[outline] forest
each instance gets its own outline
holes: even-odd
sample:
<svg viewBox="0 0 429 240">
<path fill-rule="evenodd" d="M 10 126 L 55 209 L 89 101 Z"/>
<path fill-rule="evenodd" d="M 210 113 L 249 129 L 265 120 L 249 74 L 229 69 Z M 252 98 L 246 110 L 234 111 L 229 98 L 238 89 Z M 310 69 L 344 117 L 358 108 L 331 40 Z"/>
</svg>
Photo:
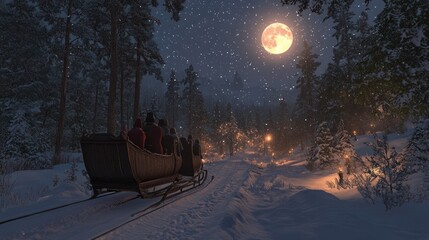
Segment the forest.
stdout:
<svg viewBox="0 0 429 240">
<path fill-rule="evenodd" d="M 135 118 L 145 116 L 147 112 L 154 112 L 157 117 L 167 119 L 171 126 L 178 127 L 181 135 L 191 134 L 202 140 L 206 153 L 231 155 L 250 146 L 263 150 L 268 147 L 277 153 L 287 153 L 298 147 L 308 150 L 308 169 L 337 168 L 346 151 L 349 159 L 355 157 L 350 142 L 356 135 L 380 132 L 388 133 L 404 131 L 406 122 L 418 126 L 401 161 L 395 158 L 398 170 L 406 168 L 402 160 L 407 159 L 412 169 L 422 170 L 429 175 L 428 159 L 429 113 L 429 27 L 429 3 L 423 0 L 401 1 L 388 1 L 373 23 L 369 23 L 366 11 L 358 13 L 352 11 L 353 1 L 280 1 L 284 4 L 297 4 L 302 11 L 313 11 L 333 20 L 336 43 L 332 50 L 333 58 L 322 74 L 316 74 L 320 63 L 310 43 L 304 42 L 296 66 L 299 73 L 296 82 L 297 97 L 294 103 L 279 97 L 277 101 L 262 105 L 249 101 L 239 101 L 251 93 L 238 72 L 229 77 L 230 97 L 207 103 L 203 97 L 207 95 L 199 87 L 203 79 L 191 63 L 186 69 L 176 70 L 163 68 L 164 60 L 154 39 L 154 30 L 157 24 L 177 24 L 180 20 L 180 13 L 186 6 L 185 0 L 145 1 L 91 1 L 17 0 L 0 2 L 0 169 L 2 174 L 16 170 L 49 168 L 64 161 L 60 154 L 66 151 L 79 151 L 79 139 L 83 133 L 107 132 L 117 135 L 122 130 L 130 129 Z M 161 105 L 140 94 L 149 75 L 164 82 L 167 88 Z M 171 22 L 161 22 L 152 14 L 153 8 L 162 8 L 171 15 Z M 388 148 L 380 138 L 376 149 Z M 185 78 L 178 78 L 177 70 L 184 74 Z M 165 80 L 162 75 L 170 75 Z"/>
</svg>

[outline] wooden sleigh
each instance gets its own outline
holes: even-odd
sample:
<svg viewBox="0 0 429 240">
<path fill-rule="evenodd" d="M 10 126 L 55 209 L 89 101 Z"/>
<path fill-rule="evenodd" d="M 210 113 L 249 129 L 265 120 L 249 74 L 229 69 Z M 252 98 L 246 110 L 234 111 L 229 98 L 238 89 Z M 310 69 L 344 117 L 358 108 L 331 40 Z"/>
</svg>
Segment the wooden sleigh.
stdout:
<svg viewBox="0 0 429 240">
<path fill-rule="evenodd" d="M 170 186 L 176 182 L 184 182 L 184 179 L 190 179 L 194 186 L 204 181 L 206 176 L 202 177 L 202 171 L 206 175 L 206 171 L 202 170 L 202 161 L 200 157 L 194 156 L 188 145 L 179 155 L 177 141 L 172 142 L 170 147 L 173 151 L 168 155 L 164 155 L 153 153 L 145 149 L 141 149 L 130 141 L 127 136 L 122 135 L 118 137 L 108 134 L 93 134 L 89 136 L 83 136 L 80 141 L 83 155 L 84 163 L 92 185 L 94 197 L 104 192 L 113 191 L 134 191 L 139 193 L 143 197 L 148 197 L 161 192 L 168 187 L 162 188 L 163 185 Z"/>
</svg>

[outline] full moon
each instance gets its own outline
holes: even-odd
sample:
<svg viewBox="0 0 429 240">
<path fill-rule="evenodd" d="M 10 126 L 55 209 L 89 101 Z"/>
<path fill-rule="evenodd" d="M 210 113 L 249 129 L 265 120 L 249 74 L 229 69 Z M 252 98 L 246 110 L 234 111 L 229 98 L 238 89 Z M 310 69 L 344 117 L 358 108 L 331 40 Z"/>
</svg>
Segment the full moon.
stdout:
<svg viewBox="0 0 429 240">
<path fill-rule="evenodd" d="M 293 40 L 293 36 L 292 32 L 288 26 L 284 24 L 276 22 L 277 23 L 273 23 L 266 27 L 262 34 L 261 40 L 263 46 L 266 51 L 272 54 L 281 54 L 287 51 L 291 47 Z"/>
</svg>

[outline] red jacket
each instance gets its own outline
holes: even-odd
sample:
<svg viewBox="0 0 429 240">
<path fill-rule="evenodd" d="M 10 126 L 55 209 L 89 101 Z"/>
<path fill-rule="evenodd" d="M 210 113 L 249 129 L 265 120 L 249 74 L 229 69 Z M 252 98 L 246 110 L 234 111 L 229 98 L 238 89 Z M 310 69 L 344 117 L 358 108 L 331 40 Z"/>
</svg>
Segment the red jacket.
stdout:
<svg viewBox="0 0 429 240">
<path fill-rule="evenodd" d="M 146 139 L 145 148 L 150 151 L 154 153 L 156 153 L 163 154 L 162 139 L 162 130 L 160 127 L 153 123 L 148 123 L 144 128 L 146 135 Z"/>
<path fill-rule="evenodd" d="M 132 142 L 142 149 L 144 148 L 145 144 L 146 137 L 145 133 L 142 128 L 141 119 L 137 118 L 135 122 L 134 127 L 128 132 L 128 136 L 131 142 Z"/>
</svg>

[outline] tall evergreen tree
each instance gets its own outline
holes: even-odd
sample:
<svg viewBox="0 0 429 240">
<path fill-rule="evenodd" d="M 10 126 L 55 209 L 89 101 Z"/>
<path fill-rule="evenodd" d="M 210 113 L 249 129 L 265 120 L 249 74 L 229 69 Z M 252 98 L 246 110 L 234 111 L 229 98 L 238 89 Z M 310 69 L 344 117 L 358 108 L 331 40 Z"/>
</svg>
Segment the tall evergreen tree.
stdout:
<svg viewBox="0 0 429 240">
<path fill-rule="evenodd" d="M 49 36 L 44 24 L 41 22 L 36 10 L 37 6 L 26 1 L 12 1 L 5 4 L 0 7 L 0 61 L 2 64 L 0 70 L 0 108 L 3 110 L 0 118 L 0 133 L 2 136 L 0 143 L 5 149 L 9 138 L 14 138 L 10 129 L 15 126 L 17 119 L 17 115 L 26 117 L 20 119 L 32 119 L 27 122 L 29 129 L 39 129 L 31 140 L 27 140 L 28 144 L 36 146 L 42 143 L 50 145 L 51 133 L 49 130 L 51 126 L 55 112 L 51 110 L 55 103 L 55 95 L 52 86 L 56 86 L 55 82 L 51 81 L 56 72 L 51 69 L 51 61 L 53 57 L 48 45 L 45 43 L 49 42 Z M 41 152 L 46 150 L 35 146 L 33 150 L 38 148 Z M 32 152 L 39 156 L 40 153 Z"/>
<path fill-rule="evenodd" d="M 182 97 L 184 101 L 186 118 L 188 130 L 190 134 L 200 137 L 203 131 L 203 125 L 205 121 L 206 117 L 204 106 L 204 100 L 201 92 L 198 88 L 200 84 L 198 82 L 198 74 L 194 70 L 193 66 L 191 64 L 185 71 L 186 75 L 182 82 L 184 86 Z"/>
<path fill-rule="evenodd" d="M 66 108 L 67 86 L 69 71 L 68 73 L 70 58 L 71 40 L 70 40 L 72 32 L 71 25 L 72 27 L 72 7 L 73 9 L 72 0 L 67 0 L 65 6 L 66 19 L 65 28 L 63 31 L 64 41 L 63 59 L 62 60 L 63 64 L 62 69 L 62 74 L 60 88 L 60 97 L 59 116 L 56 134 L 55 147 L 54 155 L 53 160 L 53 164 L 59 164 L 61 159 L 61 150 L 63 138 L 64 125 L 65 121 Z M 47 5 L 53 5 L 48 1 L 43 2 Z M 42 5 L 45 9 L 47 7 Z"/>
<path fill-rule="evenodd" d="M 323 76 L 320 89 L 319 104 L 318 109 L 323 119 L 332 122 L 334 128 L 338 123 L 339 119 L 344 119 L 347 130 L 349 127 L 348 121 L 355 115 L 354 108 L 354 92 L 356 56 L 358 53 L 354 49 L 354 43 L 352 42 L 355 32 L 355 25 L 352 19 L 354 14 L 351 10 L 352 0 L 337 2 L 333 4 L 336 10 L 331 16 L 334 22 L 334 27 L 335 31 L 333 35 L 338 41 L 333 50 L 334 55 L 332 60 Z"/>
<path fill-rule="evenodd" d="M 161 74 L 161 67 L 164 61 L 160 54 L 158 47 L 154 40 L 154 25 L 160 21 L 151 17 L 150 3 L 148 1 L 143 4 L 141 2 L 131 1 L 127 4 L 130 6 L 129 11 L 125 11 L 121 14 L 125 15 L 120 19 L 125 18 L 131 25 L 126 27 L 129 33 L 128 36 L 126 35 L 127 40 L 130 44 L 130 59 L 133 59 L 135 72 L 134 104 L 134 118 L 136 118 L 140 112 L 140 100 L 142 75 L 154 75 L 156 79 L 163 81 Z"/>
<path fill-rule="evenodd" d="M 377 17 L 374 27 L 372 30 L 372 36 L 368 42 L 372 43 L 369 48 L 370 54 L 365 59 L 365 78 L 362 84 L 365 88 L 364 92 L 372 109 L 384 109 L 381 113 L 384 117 L 388 118 L 388 125 L 391 126 L 395 124 L 395 120 L 401 126 L 404 119 L 409 113 L 416 116 L 427 116 L 429 111 L 427 107 L 429 98 L 428 75 L 427 67 L 429 59 L 428 41 L 429 30 L 428 25 L 429 5 L 427 1 L 417 0 L 407 2 L 399 1 L 387 1 L 383 10 Z"/>
<path fill-rule="evenodd" d="M 117 0 L 109 0 L 108 3 L 110 22 L 110 61 L 111 71 L 109 89 L 108 103 L 107 116 L 107 130 L 110 134 L 115 132 L 115 118 L 116 113 L 115 108 L 118 77 L 119 72 L 118 47 L 119 42 L 118 41 L 119 28 L 118 23 L 120 19 L 121 13 L 124 9 L 124 4 Z M 179 21 L 179 12 L 183 9 L 185 0 L 165 0 L 164 4 L 165 10 L 172 14 L 172 20 Z M 142 11 L 147 15 L 144 15 L 145 19 L 153 20 L 153 17 L 150 13 Z M 154 0 L 150 2 L 152 6 L 157 6 L 159 1 Z M 140 36 L 136 36 L 138 40 L 142 40 Z M 137 10 L 141 5 L 136 4 Z M 140 48 L 136 51 L 143 51 Z M 149 71 L 150 67 L 146 70 Z"/>
<path fill-rule="evenodd" d="M 171 70 L 170 79 L 167 86 L 167 90 L 165 94 L 166 100 L 167 98 L 166 105 L 166 111 L 167 119 L 171 126 L 175 126 L 176 122 L 178 119 L 179 112 L 180 98 L 179 94 L 180 84 L 176 77 L 176 72 L 173 70 Z"/>
<path fill-rule="evenodd" d="M 291 123 L 288 111 L 288 109 L 286 101 L 282 98 L 279 101 L 278 111 L 277 109 L 276 114 L 277 112 L 276 121 L 276 129 L 279 131 L 275 131 L 276 137 L 275 135 L 276 142 L 275 140 L 276 145 L 275 145 L 278 150 L 288 150 L 290 146 L 289 138 L 290 132 Z"/>
<path fill-rule="evenodd" d="M 303 49 L 299 60 L 296 66 L 301 71 L 301 75 L 297 81 L 297 88 L 299 92 L 297 97 L 295 110 L 294 115 L 297 123 L 298 123 L 297 127 L 299 128 L 302 133 L 302 138 L 310 137 L 314 131 L 316 119 L 315 118 L 315 110 L 317 79 L 318 79 L 315 73 L 317 69 L 320 65 L 316 60 L 318 56 L 312 53 L 311 48 L 305 40 L 303 43 Z"/>
</svg>

